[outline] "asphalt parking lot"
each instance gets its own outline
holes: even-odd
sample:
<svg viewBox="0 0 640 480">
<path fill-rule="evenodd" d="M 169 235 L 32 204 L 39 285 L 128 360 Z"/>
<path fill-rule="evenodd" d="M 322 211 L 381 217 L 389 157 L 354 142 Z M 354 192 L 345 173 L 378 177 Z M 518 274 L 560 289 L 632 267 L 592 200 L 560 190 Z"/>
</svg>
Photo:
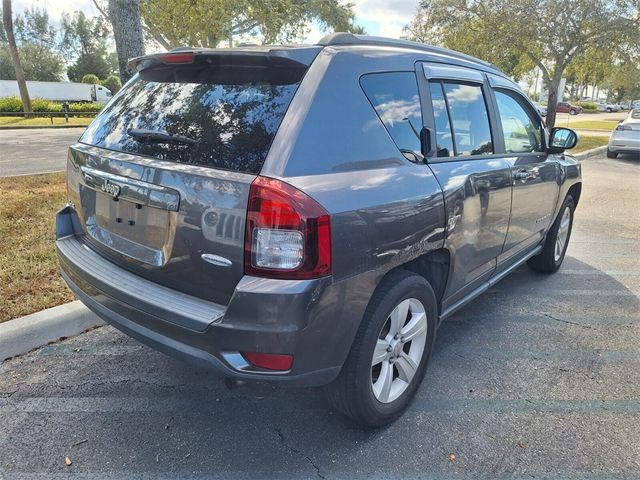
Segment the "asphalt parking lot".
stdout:
<svg viewBox="0 0 640 480">
<path fill-rule="evenodd" d="M 85 129 L 74 127 L 72 128 L 33 129 L 0 129 L 0 176 L 10 176 L 63 171 L 66 165 L 67 152 L 69 145 L 74 144 Z"/>
<path fill-rule="evenodd" d="M 254 384 L 227 391 L 220 378 L 171 360 L 106 326 L 0 364 L 0 479 L 80 478 L 121 479 L 156 478 L 298 478 L 355 479 L 362 478 L 603 480 L 640 478 L 640 193 L 640 161 L 629 158 L 607 159 L 602 156 L 583 161 L 584 188 L 566 261 L 559 273 L 547 277 L 522 268 L 458 313 L 439 330 L 436 348 L 429 371 L 412 407 L 397 423 L 379 430 L 363 430 L 331 411 L 315 389 L 294 390 Z"/>
</svg>

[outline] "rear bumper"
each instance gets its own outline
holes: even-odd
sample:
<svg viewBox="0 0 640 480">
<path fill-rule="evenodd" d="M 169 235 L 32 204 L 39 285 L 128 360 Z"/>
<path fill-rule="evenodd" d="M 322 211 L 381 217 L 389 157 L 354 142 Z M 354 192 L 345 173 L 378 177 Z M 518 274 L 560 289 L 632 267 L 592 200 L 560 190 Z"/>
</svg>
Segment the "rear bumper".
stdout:
<svg viewBox="0 0 640 480">
<path fill-rule="evenodd" d="M 283 382 L 301 386 L 314 386 L 329 383 L 337 376 L 349 350 L 359 322 L 343 318 L 346 285 L 334 285 L 329 278 L 305 281 L 272 280 L 245 276 L 236 288 L 229 305 L 223 306 L 175 291 L 141 278 L 109 262 L 86 245 L 75 212 L 70 205 L 58 212 L 56 246 L 63 277 L 76 296 L 99 317 L 125 333 L 166 354 L 235 379 Z M 289 354 L 295 358 L 290 372 L 275 372 L 250 366 L 240 354 L 244 351 Z"/>
<path fill-rule="evenodd" d="M 634 131 L 632 136 L 629 132 L 624 132 L 625 135 L 616 134 L 617 132 L 611 135 L 608 145 L 608 149 L 613 152 L 624 153 L 636 153 L 640 152 L 640 132 Z"/>
</svg>

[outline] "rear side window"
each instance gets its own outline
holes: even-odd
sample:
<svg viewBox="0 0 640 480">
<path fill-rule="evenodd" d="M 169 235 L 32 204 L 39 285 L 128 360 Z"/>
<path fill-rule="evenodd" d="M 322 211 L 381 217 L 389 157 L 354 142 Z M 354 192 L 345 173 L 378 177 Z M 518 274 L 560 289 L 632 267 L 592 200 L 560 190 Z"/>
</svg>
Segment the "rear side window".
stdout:
<svg viewBox="0 0 640 480">
<path fill-rule="evenodd" d="M 360 82 L 367 97 L 390 135 L 400 150 L 404 152 L 412 152 L 419 155 L 421 150 L 419 135 L 422 125 L 422 117 L 417 82 L 414 72 L 390 72 L 386 73 L 367 74 L 361 77 Z"/>
<path fill-rule="evenodd" d="M 432 82 L 431 89 L 433 106 L 436 117 L 436 137 L 438 142 L 444 142 L 443 149 L 439 149 L 438 156 L 459 156 L 484 155 L 493 153 L 493 145 L 487 108 L 481 86 L 447 81 L 448 82 Z M 451 143 L 446 141 L 450 135 L 453 140 L 453 154 L 449 149 Z M 446 108 L 449 117 L 445 120 L 443 108 Z M 445 107 L 443 107 L 443 95 Z"/>
<path fill-rule="evenodd" d="M 453 140 L 448 110 L 443 90 L 441 83 L 432 83 L 430 85 L 430 89 L 433 107 L 433 111 L 435 119 L 436 133 L 436 145 L 438 157 L 448 157 L 454 155 Z"/>
<path fill-rule="evenodd" d="M 164 160 L 249 173 L 259 173 L 277 130 L 298 85 L 301 75 L 293 83 L 289 77 L 283 82 L 257 75 L 233 74 L 233 68 L 228 68 L 229 78 L 225 78 L 225 69 L 210 76 L 201 70 L 168 75 L 166 69 L 157 76 L 151 74 L 133 80 L 94 121 L 81 138 L 82 142 L 113 150 L 152 157 Z M 144 136 L 145 132 L 162 133 L 162 137 Z"/>
</svg>

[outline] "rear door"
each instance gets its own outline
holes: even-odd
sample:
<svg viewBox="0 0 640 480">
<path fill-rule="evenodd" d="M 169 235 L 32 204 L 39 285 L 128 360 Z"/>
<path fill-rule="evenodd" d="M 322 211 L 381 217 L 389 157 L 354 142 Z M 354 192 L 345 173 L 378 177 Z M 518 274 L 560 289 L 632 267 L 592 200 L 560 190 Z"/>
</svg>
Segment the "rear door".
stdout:
<svg viewBox="0 0 640 480">
<path fill-rule="evenodd" d="M 558 199 L 560 167 L 558 156 L 547 154 L 546 141 L 546 134 L 540 117 L 527 99 L 507 81 L 491 76 L 492 92 L 498 120 L 496 127 L 497 146 L 504 152 L 504 157 L 511 169 L 511 181 L 513 185 L 511 215 L 503 254 L 498 258 L 499 263 L 505 266 L 524 252 L 538 245 L 553 220 L 552 216 Z"/>
<path fill-rule="evenodd" d="M 432 112 L 433 116 L 426 115 L 425 124 L 430 128 L 433 148 L 427 162 L 443 189 L 446 213 L 446 235 L 445 246 L 451 254 L 452 263 L 443 305 L 443 310 L 453 306 L 490 277 L 494 273 L 498 256 L 502 250 L 506 235 L 511 206 L 511 167 L 500 154 L 496 153 L 491 119 L 493 112 L 490 107 L 489 88 L 482 73 L 473 69 L 435 64 L 424 64 L 424 73 L 428 82 L 425 93 L 429 100 L 425 111 Z"/>
<path fill-rule="evenodd" d="M 139 72 L 113 99 L 69 151 L 69 196 L 79 212 L 85 233 L 86 244 L 120 266 L 162 285 L 226 305 L 243 274 L 244 236 L 246 213 L 250 184 L 260 171 L 274 136 L 307 67 L 306 63 L 293 60 L 299 52 L 288 52 L 284 56 L 272 51 L 222 51 L 218 52 L 180 53 L 146 57 L 138 62 Z M 312 61 L 314 51 L 299 54 L 308 62 Z"/>
</svg>

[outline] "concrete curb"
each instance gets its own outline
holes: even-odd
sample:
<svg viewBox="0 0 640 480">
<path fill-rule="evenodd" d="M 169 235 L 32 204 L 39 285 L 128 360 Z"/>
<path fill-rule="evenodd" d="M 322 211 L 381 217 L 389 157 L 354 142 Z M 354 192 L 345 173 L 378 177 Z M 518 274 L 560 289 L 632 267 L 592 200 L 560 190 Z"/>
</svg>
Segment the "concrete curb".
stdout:
<svg viewBox="0 0 640 480">
<path fill-rule="evenodd" d="M 0 130 L 19 130 L 42 129 L 52 129 L 73 128 L 87 128 L 87 125 L 50 125 L 46 126 L 44 125 L 22 126 L 12 126 L 9 125 L 5 126 L 0 126 Z"/>
<path fill-rule="evenodd" d="M 61 338 L 77 335 L 90 328 L 105 324 L 79 301 L 75 301 L 63 305 L 51 308 L 12 320 L 0 324 L 0 362 L 8 358 L 25 353 Z"/>
<path fill-rule="evenodd" d="M 589 150 L 573 155 L 573 156 L 576 160 L 581 161 L 601 154 L 606 152 L 607 148 L 607 146 L 602 146 Z"/>
</svg>

